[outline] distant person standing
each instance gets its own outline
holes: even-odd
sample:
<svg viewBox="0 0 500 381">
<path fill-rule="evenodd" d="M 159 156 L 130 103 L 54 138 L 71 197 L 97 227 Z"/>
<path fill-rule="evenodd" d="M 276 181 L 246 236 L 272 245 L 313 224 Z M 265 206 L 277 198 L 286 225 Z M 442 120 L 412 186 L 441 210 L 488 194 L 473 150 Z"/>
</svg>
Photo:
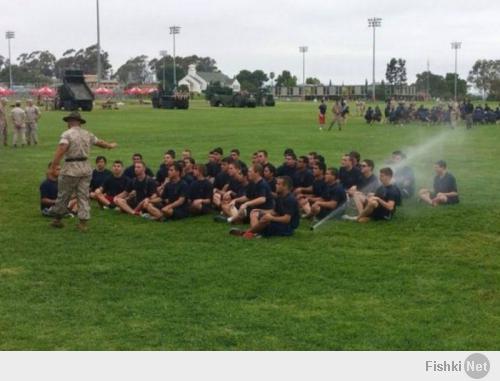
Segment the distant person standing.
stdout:
<svg viewBox="0 0 500 381">
<path fill-rule="evenodd" d="M 467 129 L 471 129 L 473 125 L 473 118 L 474 106 L 470 100 L 471 99 L 467 99 L 464 109 L 466 122 L 466 127 Z"/>
<path fill-rule="evenodd" d="M 340 131 L 342 128 L 342 106 L 339 100 L 337 100 L 333 106 L 332 109 L 333 119 L 329 126 L 328 131 L 330 131 L 335 124 L 338 124 L 338 130 Z"/>
<path fill-rule="evenodd" d="M 13 145 L 16 149 L 18 140 L 21 140 L 21 144 L 23 148 L 26 143 L 26 134 L 25 136 L 26 128 L 26 115 L 25 111 L 21 107 L 21 102 L 16 100 L 15 106 L 11 112 L 11 116 L 13 123 L 14 130 L 13 133 Z"/>
<path fill-rule="evenodd" d="M 0 101 L 0 133 L 2 134 L 3 140 L 3 145 L 7 147 L 7 99 L 5 98 L 1 98 Z"/>
<path fill-rule="evenodd" d="M 324 100 L 321 100 L 321 103 L 318 108 L 319 109 L 319 113 L 318 117 L 319 127 L 320 131 L 324 131 L 323 130 L 326 120 L 327 105 L 325 104 Z"/>
<path fill-rule="evenodd" d="M 95 135 L 80 127 L 87 122 L 81 118 L 80 113 L 75 111 L 63 118 L 67 125 L 67 130 L 62 134 L 51 165 L 50 172 L 55 173 L 62 158 L 65 157 L 65 161 L 58 180 L 58 191 L 57 200 L 54 206 L 49 209 L 50 214 L 55 217 L 52 226 L 58 228 L 64 227 L 61 220 L 67 212 L 67 205 L 73 193 L 77 194 L 78 211 L 79 223 L 77 228 L 81 231 L 87 231 L 87 222 L 90 218 L 89 189 L 92 173 L 92 169 L 88 160 L 91 146 L 96 145 L 102 148 L 106 148 L 111 149 L 116 147 L 117 143 L 109 143 L 99 139 Z"/>
<path fill-rule="evenodd" d="M 454 129 L 457 127 L 458 121 L 460 117 L 460 111 L 459 106 L 457 102 L 454 101 L 450 104 L 449 108 L 450 114 L 450 120 L 451 128 Z"/>
<path fill-rule="evenodd" d="M 25 109 L 26 117 L 26 134 L 27 144 L 30 145 L 32 144 L 37 145 L 38 143 L 38 136 L 37 132 L 38 128 L 37 122 L 41 116 L 41 113 L 38 107 L 34 105 L 32 99 L 27 99 L 27 105 Z"/>
</svg>

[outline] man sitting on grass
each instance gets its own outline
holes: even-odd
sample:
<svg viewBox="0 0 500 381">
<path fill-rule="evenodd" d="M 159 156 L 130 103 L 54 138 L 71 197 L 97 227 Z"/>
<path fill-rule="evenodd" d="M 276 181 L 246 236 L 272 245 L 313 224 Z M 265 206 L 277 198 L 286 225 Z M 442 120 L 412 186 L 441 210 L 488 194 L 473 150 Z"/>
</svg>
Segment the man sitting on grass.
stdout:
<svg viewBox="0 0 500 381">
<path fill-rule="evenodd" d="M 221 200 L 221 216 L 214 216 L 214 221 L 219 222 L 226 222 L 226 217 L 232 216 L 234 207 L 233 199 L 241 197 L 245 195 L 248 184 L 247 172 L 245 173 L 238 162 L 231 162 L 228 167 L 228 173 L 230 177 L 229 183 L 226 190 L 223 194 Z"/>
<path fill-rule="evenodd" d="M 124 174 L 128 178 L 132 179 L 137 176 L 136 175 L 135 168 L 135 163 L 139 162 L 143 162 L 144 164 L 142 154 L 138 153 L 134 153 L 132 157 L 132 165 L 131 165 L 125 169 Z M 145 171 L 146 175 L 152 178 L 154 175 L 150 168 L 146 167 Z"/>
<path fill-rule="evenodd" d="M 323 219 L 346 202 L 347 198 L 346 193 L 344 189 L 338 180 L 338 170 L 335 168 L 327 168 L 325 175 L 325 188 L 320 198 L 312 204 L 310 211 L 305 217 L 308 218 L 314 217 L 318 219 Z"/>
<path fill-rule="evenodd" d="M 171 219 L 175 220 L 185 218 L 189 216 L 188 201 L 188 193 L 189 187 L 185 181 L 181 179 L 182 167 L 179 162 L 176 162 L 169 167 L 168 174 L 169 180 L 166 184 L 160 197 L 153 197 L 145 200 L 144 207 L 147 210 L 148 214 L 143 215 L 144 218 L 153 220 L 162 221 L 166 219 Z"/>
<path fill-rule="evenodd" d="M 246 190 L 245 194 L 232 200 L 226 213 L 230 216 L 227 219 L 222 216 L 216 216 L 216 221 L 221 222 L 238 223 L 243 222 L 248 219 L 252 210 L 257 208 L 261 210 L 268 211 L 273 209 L 274 202 L 271 190 L 267 182 L 263 178 L 263 167 L 259 164 L 254 164 L 248 168 L 248 178 L 250 182 Z"/>
<path fill-rule="evenodd" d="M 53 217 L 53 215 L 49 212 L 49 208 L 55 205 L 57 199 L 58 191 L 58 177 L 61 170 L 61 165 L 56 166 L 54 171 L 52 173 L 50 170 L 52 163 L 51 161 L 48 166 L 47 175 L 46 179 L 42 182 L 39 188 L 40 192 L 40 204 L 41 210 L 43 215 L 47 217 Z M 77 213 L 77 203 L 74 197 L 69 201 L 68 209 L 71 213 L 67 216 L 73 216 L 73 213 Z"/>
<path fill-rule="evenodd" d="M 111 176 L 111 172 L 106 167 L 107 163 L 107 159 L 103 156 L 97 156 L 95 162 L 97 167 L 93 170 L 90 185 L 90 199 L 96 199 L 96 190 L 100 188 L 103 184 L 106 179 Z"/>
<path fill-rule="evenodd" d="M 390 220 L 393 216 L 396 210 L 396 206 L 400 204 L 401 200 L 401 194 L 399 188 L 395 185 L 392 184 L 393 172 L 391 168 L 381 168 L 379 177 L 382 184 L 376 191 L 374 195 L 368 197 L 364 204 L 364 208 L 357 219 L 358 222 L 367 222 L 371 219 L 376 220 Z"/>
<path fill-rule="evenodd" d="M 142 210 L 143 210 L 145 201 L 156 193 L 156 183 L 154 179 L 146 174 L 146 166 L 144 162 L 140 161 L 136 161 L 134 165 L 135 177 L 130 182 L 125 191 L 117 195 L 114 199 L 114 203 L 121 211 L 131 215 L 140 215 Z"/>
<path fill-rule="evenodd" d="M 99 204 L 104 208 L 115 208 L 114 198 L 126 190 L 132 180 L 131 180 L 123 174 L 123 162 L 119 160 L 114 160 L 112 167 L 112 175 L 107 178 L 102 185 L 102 186 L 95 191 L 95 197 Z"/>
<path fill-rule="evenodd" d="M 323 162 L 319 162 L 313 166 L 312 171 L 314 178 L 313 184 L 307 191 L 300 194 L 298 198 L 299 205 L 304 215 L 305 216 L 310 215 L 311 211 L 311 205 L 320 200 L 325 190 L 326 184 L 324 179 L 326 168 L 325 164 Z"/>
<path fill-rule="evenodd" d="M 223 195 L 227 191 L 231 177 L 228 172 L 229 166 L 234 161 L 231 157 L 227 157 L 221 160 L 221 171 L 215 176 L 213 184 L 213 203 L 216 208 L 220 210 Z"/>
<path fill-rule="evenodd" d="M 447 165 L 445 161 L 441 160 L 435 163 L 434 168 L 436 175 L 433 184 L 434 191 L 432 192 L 427 189 L 421 189 L 419 193 L 420 199 L 432 206 L 437 206 L 441 204 L 455 204 L 459 202 L 457 186 L 455 177 L 447 171 Z"/>
<path fill-rule="evenodd" d="M 292 192 L 292 181 L 290 177 L 285 176 L 277 178 L 276 188 L 278 196 L 275 201 L 275 205 L 274 209 L 265 211 L 257 209 L 253 210 L 250 215 L 250 228 L 246 231 L 238 229 L 231 229 L 229 234 L 241 236 L 248 239 L 255 238 L 259 233 L 266 237 L 277 236 L 291 236 L 295 230 L 299 225 L 300 220 L 298 203 Z"/>
<path fill-rule="evenodd" d="M 206 177 L 206 166 L 202 164 L 197 164 L 193 166 L 193 175 L 195 176 L 195 180 L 190 185 L 188 193 L 189 210 L 192 215 L 208 214 L 212 211 L 211 202 L 213 191 L 213 185 Z"/>
</svg>

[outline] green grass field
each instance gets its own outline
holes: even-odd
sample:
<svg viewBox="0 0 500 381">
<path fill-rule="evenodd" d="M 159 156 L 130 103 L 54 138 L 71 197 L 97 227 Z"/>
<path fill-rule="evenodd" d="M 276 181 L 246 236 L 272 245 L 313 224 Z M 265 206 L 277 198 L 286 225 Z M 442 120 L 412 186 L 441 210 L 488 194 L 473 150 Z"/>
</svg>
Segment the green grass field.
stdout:
<svg viewBox="0 0 500 381">
<path fill-rule="evenodd" d="M 294 237 L 245 241 L 227 234 L 227 226 L 213 223 L 209 216 L 161 224 L 93 208 L 89 233 L 77 233 L 74 220 L 66 220 L 65 230 L 52 230 L 47 219 L 40 216 L 38 188 L 64 126 L 61 112 L 45 112 L 40 124 L 40 146 L 21 149 L 0 148 L 0 350 L 461 350 L 498 350 L 500 341 L 500 213 L 498 164 L 500 127 L 485 125 L 469 131 L 427 126 L 366 126 L 360 118 L 351 117 L 346 131 L 318 132 L 316 125 L 317 104 L 280 103 L 274 108 L 244 109 L 212 109 L 199 100 L 187 111 L 152 110 L 146 106 L 130 106 L 118 111 L 97 110 L 86 114 L 88 129 L 104 140 L 116 140 L 120 146 L 115 151 L 92 150 L 92 157 L 104 153 L 110 161 L 119 158 L 129 163 L 132 152 L 142 152 L 149 166 L 156 170 L 165 150 L 191 148 L 196 158 L 203 161 L 213 147 L 240 148 L 247 163 L 252 152 L 266 147 L 273 163 L 279 164 L 285 147 L 293 147 L 299 154 L 315 150 L 326 156 L 329 165 L 338 166 L 342 153 L 355 149 L 380 166 L 393 150 L 402 149 L 412 152 L 420 186 L 430 186 L 433 162 L 444 157 L 457 179 L 462 202 L 457 206 L 432 209 L 412 201 L 405 203 L 392 222 L 363 224 L 335 221 L 312 233 L 304 221 Z"/>
</svg>

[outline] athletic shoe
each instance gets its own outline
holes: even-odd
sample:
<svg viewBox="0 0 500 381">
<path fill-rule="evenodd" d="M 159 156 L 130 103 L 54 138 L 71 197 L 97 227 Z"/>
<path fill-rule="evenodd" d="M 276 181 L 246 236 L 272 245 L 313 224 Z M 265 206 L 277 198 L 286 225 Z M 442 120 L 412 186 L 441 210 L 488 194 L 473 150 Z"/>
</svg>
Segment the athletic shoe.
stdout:
<svg viewBox="0 0 500 381">
<path fill-rule="evenodd" d="M 348 221 L 357 221 L 357 218 L 359 217 L 355 216 L 344 215 L 340 218 L 343 220 Z"/>
<path fill-rule="evenodd" d="M 149 213 L 142 213 L 141 216 L 142 218 L 147 220 L 151 220 L 153 219 Z"/>
<path fill-rule="evenodd" d="M 222 223 L 226 223 L 228 222 L 227 218 L 222 215 L 216 215 L 213 217 L 213 221 L 216 222 Z"/>
<path fill-rule="evenodd" d="M 104 205 L 102 207 L 103 210 L 107 210 L 110 209 L 108 206 Z"/>
<path fill-rule="evenodd" d="M 53 215 L 50 211 L 49 208 L 44 208 L 41 213 L 42 213 L 43 216 L 48 217 L 53 217 Z"/>
<path fill-rule="evenodd" d="M 243 238 L 248 239 L 252 239 L 256 238 L 256 234 L 254 233 L 249 230 L 245 232 L 244 232 L 242 236 Z"/>
<path fill-rule="evenodd" d="M 242 236 L 246 233 L 242 230 L 237 228 L 233 228 L 229 230 L 229 234 L 231 235 L 238 236 Z"/>
</svg>

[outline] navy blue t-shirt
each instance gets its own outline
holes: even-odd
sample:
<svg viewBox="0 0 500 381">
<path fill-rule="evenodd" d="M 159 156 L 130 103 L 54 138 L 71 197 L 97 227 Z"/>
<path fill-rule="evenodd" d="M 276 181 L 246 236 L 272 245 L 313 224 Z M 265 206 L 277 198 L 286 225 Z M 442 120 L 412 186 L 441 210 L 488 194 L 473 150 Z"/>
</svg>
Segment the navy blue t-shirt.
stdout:
<svg viewBox="0 0 500 381">
<path fill-rule="evenodd" d="M 246 194 L 246 190 L 247 186 L 246 186 L 241 182 L 236 179 L 232 178 L 230 178 L 228 189 L 228 191 L 232 191 L 232 192 L 236 193 L 235 199 L 236 198 L 240 197 Z"/>
<path fill-rule="evenodd" d="M 443 177 L 436 176 L 434 179 L 434 189 L 435 193 L 443 193 L 458 192 L 457 188 L 456 179 L 451 173 L 447 172 Z M 448 203 L 459 203 L 459 197 L 457 196 L 448 196 Z"/>
<path fill-rule="evenodd" d="M 124 172 L 124 176 L 128 177 L 128 178 L 132 179 L 136 177 L 135 172 L 135 165 L 130 165 L 132 166 L 127 167 Z M 146 175 L 150 177 L 154 177 L 154 175 L 150 168 L 146 167 Z"/>
<path fill-rule="evenodd" d="M 347 168 L 341 167 L 339 171 L 339 179 L 344 189 L 348 189 L 352 187 L 353 186 L 359 186 L 361 182 L 361 178 L 362 176 L 361 172 L 358 167 L 354 167 L 350 170 L 345 169 Z"/>
<path fill-rule="evenodd" d="M 146 198 L 150 197 L 155 194 L 156 190 L 156 183 L 150 176 L 146 176 L 143 182 L 136 178 L 133 178 L 129 183 L 126 190 L 129 193 L 135 190 L 136 194 L 136 201 L 139 202 L 143 201 Z"/>
<path fill-rule="evenodd" d="M 252 200 L 261 197 L 265 197 L 265 201 L 262 205 L 255 206 L 255 208 L 264 209 L 273 209 L 274 203 L 272 193 L 270 188 L 267 182 L 263 178 L 256 183 L 250 183 L 247 188 L 246 195 L 249 200 Z"/>
<path fill-rule="evenodd" d="M 282 164 L 277 170 L 277 176 L 288 176 L 292 179 L 296 171 L 296 167 L 294 166 L 289 166 L 285 164 Z"/>
<path fill-rule="evenodd" d="M 296 170 L 292 178 L 294 188 L 303 187 L 309 187 L 313 184 L 314 180 L 314 176 L 310 170 L 306 169 L 306 170 Z"/>
<path fill-rule="evenodd" d="M 278 216 L 290 215 L 291 217 L 289 225 L 292 229 L 296 229 L 299 225 L 300 221 L 299 208 L 298 202 L 291 192 L 286 195 L 287 196 L 282 197 L 278 196 L 276 199 L 275 211 Z"/>
<path fill-rule="evenodd" d="M 361 176 L 361 180 L 358 186 L 358 190 L 366 194 L 369 193 L 373 193 L 377 190 L 380 185 L 380 182 L 378 178 L 373 174 L 369 177 Z"/>
<path fill-rule="evenodd" d="M 321 197 L 322 196 L 324 191 L 326 188 L 326 181 L 325 183 L 324 179 L 315 179 L 312 185 L 313 187 L 313 193 L 312 191 L 313 196 L 317 197 Z"/>
<path fill-rule="evenodd" d="M 227 172 L 223 172 L 221 171 L 215 176 L 214 183 L 214 188 L 220 190 L 227 184 L 229 183 L 230 179 L 230 177 L 228 173 Z"/>
<path fill-rule="evenodd" d="M 337 207 L 344 203 L 347 199 L 346 193 L 344 188 L 337 182 L 333 183 L 335 184 L 326 184 L 325 189 L 321 197 L 325 201 L 336 201 L 337 203 Z"/>
<path fill-rule="evenodd" d="M 380 198 L 386 202 L 390 201 L 394 201 L 395 205 L 392 211 L 389 210 L 380 205 L 374 210 L 372 217 L 375 219 L 390 219 L 396 211 L 396 206 L 401 204 L 401 194 L 399 188 L 395 185 L 391 184 L 387 186 L 381 185 L 376 191 L 374 195 Z"/>
<path fill-rule="evenodd" d="M 128 185 L 132 181 L 127 177 L 123 175 L 119 177 L 116 177 L 112 175 L 105 180 L 102 186 L 103 188 L 103 193 L 109 196 L 115 196 L 127 190 Z"/>
<path fill-rule="evenodd" d="M 216 163 L 216 162 L 211 161 L 206 164 L 207 176 L 210 177 L 215 178 L 217 175 L 221 171 L 221 167 L 220 163 Z"/>
<path fill-rule="evenodd" d="M 195 180 L 194 175 L 193 177 L 192 173 L 188 173 L 186 174 L 182 177 L 182 181 L 183 180 L 189 185 Z"/>
<path fill-rule="evenodd" d="M 92 176 L 90 186 L 90 190 L 93 191 L 102 186 L 104 182 L 108 177 L 112 176 L 112 172 L 107 169 L 102 170 L 104 171 L 99 171 L 95 168 L 92 173 Z"/>
<path fill-rule="evenodd" d="M 42 182 L 39 188 L 40 192 L 40 196 L 41 200 L 44 198 L 55 200 L 57 199 L 58 189 L 58 185 L 57 180 L 53 181 L 47 178 L 47 179 Z M 40 206 L 41 210 L 48 207 L 52 206 L 53 205 L 44 204 L 41 202 Z"/>
<path fill-rule="evenodd" d="M 265 180 L 268 184 L 272 192 L 275 193 L 276 191 L 276 177 L 275 179 L 274 177 L 270 180 L 265 179 Z"/>
<path fill-rule="evenodd" d="M 156 173 L 155 180 L 156 178 L 157 183 L 162 184 L 168 176 L 168 168 L 166 164 L 164 163 L 162 163 Z"/>
<path fill-rule="evenodd" d="M 185 199 L 183 204 L 177 207 L 183 207 L 187 206 L 187 199 L 189 190 L 189 186 L 185 181 L 181 179 L 180 181 L 174 182 L 171 181 L 166 184 L 161 196 L 162 200 L 168 200 L 169 205 L 170 204 L 178 200 L 179 198 L 184 197 Z"/>
<path fill-rule="evenodd" d="M 190 200 L 203 199 L 211 199 L 213 194 L 213 186 L 211 182 L 207 179 L 201 180 L 195 180 L 190 184 L 188 193 L 188 197 Z"/>
</svg>

